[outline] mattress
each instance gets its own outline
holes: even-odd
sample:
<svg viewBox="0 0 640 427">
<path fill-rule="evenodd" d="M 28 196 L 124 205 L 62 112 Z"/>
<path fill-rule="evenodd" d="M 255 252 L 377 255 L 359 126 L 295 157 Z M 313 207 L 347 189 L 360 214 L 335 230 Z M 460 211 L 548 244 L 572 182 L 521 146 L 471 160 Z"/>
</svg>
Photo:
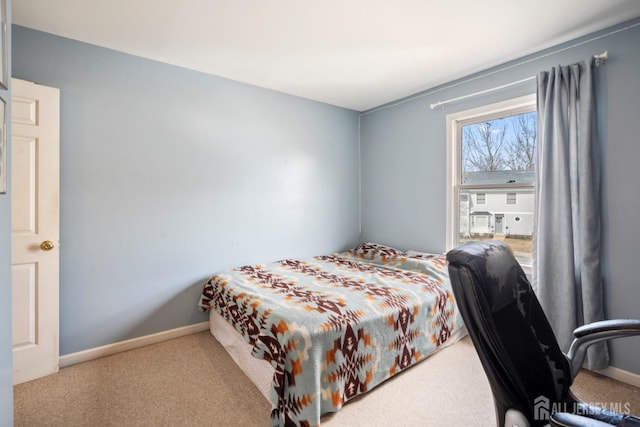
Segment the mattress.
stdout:
<svg viewBox="0 0 640 427">
<path fill-rule="evenodd" d="M 235 330 L 233 326 L 226 321 L 221 315 L 214 311 L 210 311 L 210 330 L 212 334 L 217 340 L 221 344 L 244 373 L 256 386 L 263 396 L 269 401 L 269 395 L 271 386 L 271 382 L 275 371 L 271 364 L 265 360 L 255 358 L 252 354 L 252 346 L 244 340 L 243 336 Z"/>
</svg>

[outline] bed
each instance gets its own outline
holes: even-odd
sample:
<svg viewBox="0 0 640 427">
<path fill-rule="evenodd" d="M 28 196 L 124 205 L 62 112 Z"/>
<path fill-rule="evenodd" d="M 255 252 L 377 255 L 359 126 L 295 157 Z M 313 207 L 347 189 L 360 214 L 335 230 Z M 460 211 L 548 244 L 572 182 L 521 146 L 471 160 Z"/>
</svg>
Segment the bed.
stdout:
<svg viewBox="0 0 640 427">
<path fill-rule="evenodd" d="M 405 252 L 377 243 L 363 243 L 346 252 L 301 259 L 288 259 L 266 264 L 248 265 L 218 272 L 204 284 L 199 303 L 200 310 L 209 311 L 211 331 L 272 405 L 271 420 L 273 426 L 319 426 L 321 414 L 338 411 L 347 401 L 370 390 L 391 377 L 423 360 L 441 348 L 454 342 L 465 334 L 449 283 L 445 255 L 411 251 Z"/>
</svg>

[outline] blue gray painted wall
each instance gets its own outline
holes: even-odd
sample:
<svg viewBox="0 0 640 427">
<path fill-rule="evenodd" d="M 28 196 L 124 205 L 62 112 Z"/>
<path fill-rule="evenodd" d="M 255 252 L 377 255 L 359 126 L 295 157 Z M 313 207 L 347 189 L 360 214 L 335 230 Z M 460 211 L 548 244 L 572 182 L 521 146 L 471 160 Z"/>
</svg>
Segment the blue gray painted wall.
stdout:
<svg viewBox="0 0 640 427">
<path fill-rule="evenodd" d="M 11 221 L 10 188 L 7 184 L 7 194 L 0 194 L 0 427 L 9 427 L 13 425 L 13 371 L 12 366 L 11 285 Z M 11 76 L 11 43 L 12 37 L 11 24 L 11 0 L 7 0 L 7 24 L 8 72 Z M 0 97 L 6 102 L 7 112 L 7 117 L 10 117 L 10 91 L 0 89 Z M 10 181 L 10 161 L 10 153 L 7 153 L 7 171 L 6 176 Z M 11 124 L 9 120 L 6 130 L 7 134 L 11 136 Z M 10 138 L 7 138 L 7 147 L 10 151 Z"/>
<path fill-rule="evenodd" d="M 60 350 L 62 355 L 207 320 L 196 306 L 203 281 L 217 270 L 248 263 L 273 261 L 292 256 L 308 256 L 343 250 L 359 242 L 358 112 L 348 110 L 180 68 L 20 27 L 14 26 L 13 53 L 13 76 L 61 89 L 61 213 Z"/>
<path fill-rule="evenodd" d="M 361 114 L 362 240 L 379 242 L 405 249 L 409 248 L 437 252 L 445 251 L 445 187 L 446 159 L 445 116 L 450 113 L 536 92 L 535 80 L 491 93 L 447 105 L 444 109 L 431 109 L 430 104 L 499 86 L 534 76 L 540 71 L 586 59 L 607 50 L 610 58 L 606 65 L 598 69 L 598 107 L 601 117 L 600 127 L 603 169 L 604 223 L 603 263 L 605 284 L 606 314 L 609 318 L 640 317 L 640 289 L 637 278 L 637 258 L 640 229 L 636 214 L 640 211 L 640 193 L 637 189 L 637 165 L 640 158 L 640 121 L 637 116 L 640 109 L 640 21 L 636 20 L 542 52 L 497 67 Z M 612 366 L 640 375 L 640 338 L 627 338 L 612 342 Z M 635 24 L 635 28 L 614 32 Z"/>
</svg>

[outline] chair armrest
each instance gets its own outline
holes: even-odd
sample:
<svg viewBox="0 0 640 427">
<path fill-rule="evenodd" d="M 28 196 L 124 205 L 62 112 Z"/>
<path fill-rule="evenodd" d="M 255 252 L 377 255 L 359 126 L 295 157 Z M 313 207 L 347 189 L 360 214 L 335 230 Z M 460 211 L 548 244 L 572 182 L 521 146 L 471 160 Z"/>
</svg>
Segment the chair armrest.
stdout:
<svg viewBox="0 0 640 427">
<path fill-rule="evenodd" d="M 614 320 L 609 320 L 594 322 L 577 328 L 574 332 L 575 338 L 567 354 L 571 368 L 572 380 L 576 376 L 582 366 L 587 349 L 590 345 L 600 341 L 629 336 L 640 335 L 640 320 L 636 319 L 618 319 Z"/>
<path fill-rule="evenodd" d="M 590 323 L 582 326 L 574 330 L 574 337 L 579 338 L 595 333 L 610 331 L 619 331 L 623 333 L 623 336 L 630 335 L 634 335 L 640 332 L 640 319 L 617 319 L 613 320 L 607 320 Z"/>
</svg>

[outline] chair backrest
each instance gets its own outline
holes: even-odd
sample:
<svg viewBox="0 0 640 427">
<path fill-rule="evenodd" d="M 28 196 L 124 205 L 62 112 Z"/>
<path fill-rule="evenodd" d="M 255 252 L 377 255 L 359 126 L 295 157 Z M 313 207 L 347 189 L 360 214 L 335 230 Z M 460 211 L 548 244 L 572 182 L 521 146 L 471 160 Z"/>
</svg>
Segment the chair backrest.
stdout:
<svg viewBox="0 0 640 427">
<path fill-rule="evenodd" d="M 457 304 L 492 388 L 499 425 L 503 425 L 505 412 L 510 409 L 518 410 L 527 418 L 532 426 L 545 424 L 544 415 L 533 411 L 547 410 L 557 403 L 573 403 L 573 397 L 569 392 L 571 377 L 568 361 L 560 349 L 552 330 L 524 272 L 507 245 L 499 241 L 468 242 L 447 253 L 448 267 L 453 290 Z"/>
</svg>

